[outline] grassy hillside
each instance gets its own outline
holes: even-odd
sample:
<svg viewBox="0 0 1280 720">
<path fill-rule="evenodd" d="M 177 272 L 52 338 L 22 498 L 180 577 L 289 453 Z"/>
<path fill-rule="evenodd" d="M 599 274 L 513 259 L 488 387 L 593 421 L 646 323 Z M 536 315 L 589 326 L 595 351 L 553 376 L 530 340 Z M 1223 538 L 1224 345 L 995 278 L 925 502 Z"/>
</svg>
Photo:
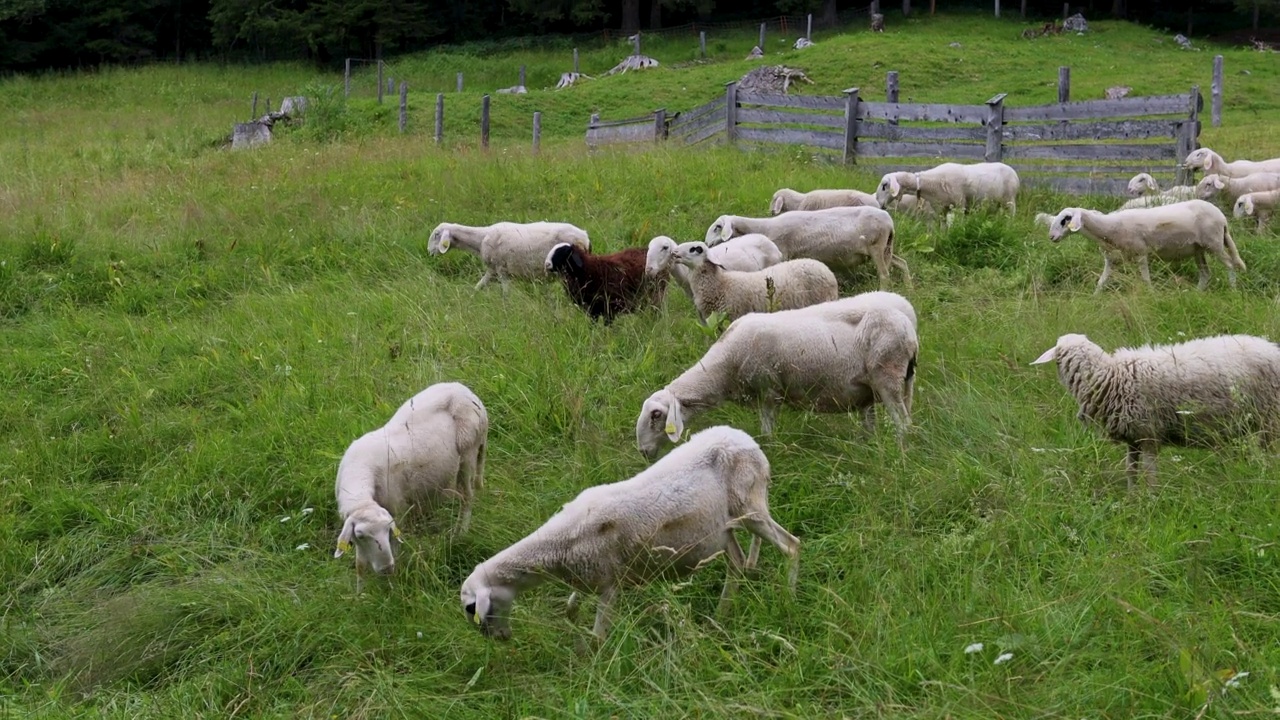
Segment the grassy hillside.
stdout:
<svg viewBox="0 0 1280 720">
<path fill-rule="evenodd" d="M 870 186 L 875 179 L 784 153 L 749 155 L 726 150 L 584 154 L 578 120 L 547 123 L 565 138 L 531 157 L 514 119 L 488 154 L 465 143 L 431 148 L 423 121 L 401 138 L 364 103 L 352 103 L 349 131 L 322 143 L 304 129 L 253 153 L 229 153 L 214 146 L 255 89 L 274 97 L 334 80 L 295 66 L 229 71 L 207 68 L 161 68 L 3 81 L 0 144 L 0 385 L 8 401 L 0 406 L 0 710 L 18 717 L 864 717 L 1188 717 L 1264 715 L 1280 703 L 1280 523 L 1274 454 L 1242 441 L 1214 451 L 1166 448 L 1156 491 L 1125 493 L 1121 449 L 1080 424 L 1052 369 L 1026 365 L 1065 332 L 1084 332 L 1107 348 L 1235 331 L 1279 337 L 1280 255 L 1275 232 L 1232 225 L 1249 269 L 1232 292 L 1218 264 L 1210 291 L 1196 292 L 1194 267 L 1156 265 L 1154 290 L 1123 265 L 1111 291 L 1090 295 L 1102 261 L 1083 239 L 1051 245 L 1029 217 L 1073 203 L 1118 203 L 1025 192 L 1017 219 L 974 215 L 944 232 L 900 218 L 898 240 L 913 273 L 922 344 L 912 437 L 901 453 L 887 424 L 863 437 L 850 417 L 785 410 L 763 446 L 773 465 L 772 512 L 802 542 L 799 592 L 786 596 L 783 561 L 770 549 L 726 616 L 714 615 L 722 573 L 717 564 L 686 582 L 625 593 L 610 639 L 577 655 L 558 587 L 535 590 L 516 602 L 513 643 L 486 642 L 462 616 L 457 588 L 474 565 L 529 532 L 582 488 L 629 477 L 646 466 L 634 448 L 633 425 L 642 400 L 701 356 L 712 339 L 677 292 L 664 312 L 628 317 L 607 328 L 591 324 L 554 284 L 473 293 L 479 262 L 456 253 L 428 258 L 424 241 L 434 223 L 556 218 L 582 225 L 603 250 L 644 243 L 656 234 L 697 238 L 720 212 L 762 213 L 775 187 Z M 1097 35 L 1022 42 L 1016 25 L 960 16 L 897 23 L 883 36 L 818 37 L 819 47 L 785 61 L 809 68 L 823 93 L 853 84 L 878 87 L 885 69 L 901 70 L 904 98 L 962 100 L 1018 91 L 1037 103 L 1050 97 L 1057 65 L 1070 62 L 1080 97 L 1121 81 L 1143 94 L 1207 85 L 1212 52 L 1183 53 L 1144 29 L 1100 22 Z M 334 560 L 333 476 L 344 448 L 428 383 L 464 381 L 487 403 L 492 422 L 487 480 L 469 535 L 449 538 L 452 507 L 430 520 L 407 521 L 399 575 L 356 596 L 350 560 Z M 541 103 L 547 119 L 702 102 L 749 65 L 720 61 L 595 82 L 573 91 L 494 100 L 513 119 Z M 1204 138 L 1228 155 L 1278 156 L 1276 63 L 1268 56 L 1228 50 L 1228 122 Z M 532 84 L 550 83 L 555 56 L 472 57 L 466 72 L 504 78 L 526 61 Z M 451 55 L 399 61 L 413 86 L 452 83 Z M 692 422 L 758 428 L 751 409 L 728 405 Z M 587 72 L 612 64 L 617 49 L 582 54 Z M 869 269 L 843 279 L 846 294 L 875 287 Z"/>
</svg>

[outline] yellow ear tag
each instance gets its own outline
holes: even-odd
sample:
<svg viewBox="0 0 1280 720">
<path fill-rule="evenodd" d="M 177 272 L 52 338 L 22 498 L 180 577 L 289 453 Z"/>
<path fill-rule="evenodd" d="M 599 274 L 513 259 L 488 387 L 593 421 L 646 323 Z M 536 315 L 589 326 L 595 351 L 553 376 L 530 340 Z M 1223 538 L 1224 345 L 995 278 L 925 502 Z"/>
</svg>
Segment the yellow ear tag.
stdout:
<svg viewBox="0 0 1280 720">
<path fill-rule="evenodd" d="M 1075 231 L 1079 231 L 1082 225 L 1079 217 L 1075 217 L 1070 221 L 1069 226 L 1070 230 Z"/>
<path fill-rule="evenodd" d="M 472 619 L 474 623 L 478 626 L 482 624 L 482 618 L 480 614 L 477 613 L 472 615 Z"/>
<path fill-rule="evenodd" d="M 401 538 L 401 532 L 398 526 L 393 525 L 392 530 L 393 536 L 397 538 Z"/>
<path fill-rule="evenodd" d="M 351 543 L 346 540 L 339 540 L 337 544 L 337 549 L 342 552 L 348 552 L 351 548 Z"/>
<path fill-rule="evenodd" d="M 441 240 L 440 244 L 441 252 L 447 251 L 450 247 L 451 243 L 450 239 L 446 237 Z"/>
<path fill-rule="evenodd" d="M 668 422 L 664 428 L 664 432 L 669 435 L 673 435 L 678 431 L 674 423 Z"/>
</svg>

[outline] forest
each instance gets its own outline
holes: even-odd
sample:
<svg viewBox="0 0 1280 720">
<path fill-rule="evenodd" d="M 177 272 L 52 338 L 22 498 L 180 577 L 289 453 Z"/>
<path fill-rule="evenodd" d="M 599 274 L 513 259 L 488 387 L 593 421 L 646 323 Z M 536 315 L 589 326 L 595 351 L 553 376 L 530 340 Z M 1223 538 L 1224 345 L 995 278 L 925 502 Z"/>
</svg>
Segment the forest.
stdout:
<svg viewBox="0 0 1280 720">
<path fill-rule="evenodd" d="M 600 34 L 606 30 L 628 34 L 693 23 L 724 23 L 811 12 L 818 26 L 832 26 L 843 14 L 865 8 L 866 2 L 847 0 L 627 0 L 0 0 L 0 71 L 13 72 L 169 61 L 267 62 L 281 60 L 306 60 L 325 67 L 347 56 L 373 57 L 427 49 L 435 45 L 552 34 Z M 1121 17 L 1191 33 L 1219 32 L 1274 22 L 1280 0 L 1078 0 L 1070 7 L 1092 17 Z M 1028 0 L 1027 17 L 1057 17 L 1064 7 L 1056 0 Z M 988 9 L 991 2 L 945 0 L 939 10 Z M 885 13 L 901 12 L 895 2 L 886 2 Z M 918 0 L 914 12 L 928 12 L 929 5 Z"/>
</svg>

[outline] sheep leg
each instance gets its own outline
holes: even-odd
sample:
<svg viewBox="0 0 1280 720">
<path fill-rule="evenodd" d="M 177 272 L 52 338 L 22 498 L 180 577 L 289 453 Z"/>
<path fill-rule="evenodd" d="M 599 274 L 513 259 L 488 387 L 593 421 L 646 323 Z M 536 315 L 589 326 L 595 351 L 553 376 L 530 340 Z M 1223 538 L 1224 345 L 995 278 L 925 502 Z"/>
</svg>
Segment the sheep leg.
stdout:
<svg viewBox="0 0 1280 720">
<path fill-rule="evenodd" d="M 867 434 L 873 434 L 875 430 L 876 420 L 876 413 L 874 403 L 861 408 L 863 432 Z"/>
<path fill-rule="evenodd" d="M 772 435 L 774 424 L 776 417 L 776 406 L 770 402 L 766 401 L 761 403 L 760 409 L 761 429 L 761 436 L 767 436 Z"/>
<path fill-rule="evenodd" d="M 1223 263 L 1227 269 L 1230 288 L 1236 288 L 1236 270 L 1232 259 L 1225 246 L 1216 249 L 1216 254 Z M 1207 265 L 1207 261 L 1203 260 L 1203 252 L 1196 258 L 1201 265 L 1201 273 L 1204 285 L 1200 289 L 1207 287 L 1209 271 Z"/>
<path fill-rule="evenodd" d="M 1104 267 L 1096 286 L 1094 293 L 1095 295 L 1099 293 L 1108 281 L 1112 270 L 1113 264 L 1110 256 L 1104 253 Z"/>
<path fill-rule="evenodd" d="M 741 549 L 733 533 L 732 528 L 725 530 L 726 538 L 726 575 L 724 584 L 717 609 L 717 613 L 721 615 L 727 614 L 733 596 L 736 592 L 738 584 L 748 560 L 744 559 Z"/>
<path fill-rule="evenodd" d="M 1129 443 L 1126 452 L 1126 474 L 1127 490 L 1132 492 L 1133 488 L 1133 482 L 1138 473 L 1138 468 L 1141 457 L 1141 452 L 1137 443 Z"/>
<path fill-rule="evenodd" d="M 791 591 L 795 591 L 798 578 L 799 560 L 798 556 L 800 541 L 779 525 L 769 515 L 765 510 L 753 513 L 741 520 L 742 526 L 755 535 L 770 542 L 789 557 L 788 586 Z"/>
<path fill-rule="evenodd" d="M 474 486 L 476 490 L 482 490 L 484 486 L 483 478 L 486 452 L 486 444 L 482 443 L 478 448 L 475 459 Z"/>
<path fill-rule="evenodd" d="M 499 279 L 501 284 L 503 296 L 505 297 L 509 294 L 510 288 L 510 278 L 504 273 L 499 273 Z"/>
<path fill-rule="evenodd" d="M 749 551 L 744 566 L 746 570 L 754 570 L 757 564 L 762 542 L 760 537 L 753 535 L 749 547 Z"/>
<path fill-rule="evenodd" d="M 461 459 L 457 478 L 458 484 L 461 489 L 461 505 L 456 535 L 465 534 L 469 529 L 472 513 L 472 504 L 475 494 L 474 478 L 476 469 L 474 456 Z"/>
<path fill-rule="evenodd" d="M 882 251 L 880 252 L 872 252 L 872 258 L 875 264 L 879 280 L 879 284 L 881 291 L 886 289 L 890 286 L 889 267 L 890 263 L 885 258 L 886 253 Z"/>
<path fill-rule="evenodd" d="M 571 624 L 576 623 L 579 615 L 580 599 L 577 592 L 573 590 L 566 603 L 566 617 Z"/>
<path fill-rule="evenodd" d="M 617 585 L 610 585 L 602 590 L 598 599 L 596 616 L 592 632 L 599 640 L 605 640 L 611 622 L 610 617 L 611 607 L 618 594 Z"/>
<path fill-rule="evenodd" d="M 1203 291 L 1207 289 L 1210 281 L 1210 272 L 1204 252 L 1200 249 L 1196 254 L 1195 258 L 1199 272 L 1199 277 L 1197 286 L 1198 290 Z M 1223 258 L 1229 270 L 1231 270 L 1231 265 L 1228 258 Z M 1221 253 L 1225 256 L 1225 250 Z"/>
<path fill-rule="evenodd" d="M 910 423 L 910 417 L 902 393 L 906 381 L 902 383 L 890 383 L 886 385 L 878 385 L 874 388 L 877 398 L 884 406 L 895 426 L 899 447 L 905 450 L 905 436 Z"/>
<path fill-rule="evenodd" d="M 908 288 L 913 288 L 913 283 L 907 263 L 904 259 L 896 255 L 892 255 L 890 261 L 893 266 L 897 267 L 901 270 L 904 277 L 904 282 Z"/>
<path fill-rule="evenodd" d="M 1147 484 L 1149 488 L 1154 488 L 1156 484 L 1157 461 L 1158 445 L 1157 441 L 1148 439 L 1140 442 L 1139 445 L 1141 451 L 1143 471 L 1146 476 Z"/>
<path fill-rule="evenodd" d="M 490 283 L 492 279 L 493 273 L 492 269 L 487 269 L 473 290 L 479 291 Z"/>
<path fill-rule="evenodd" d="M 1148 256 L 1144 254 L 1137 257 L 1137 262 L 1142 279 L 1149 287 L 1153 285 L 1150 277 L 1149 262 Z"/>
</svg>

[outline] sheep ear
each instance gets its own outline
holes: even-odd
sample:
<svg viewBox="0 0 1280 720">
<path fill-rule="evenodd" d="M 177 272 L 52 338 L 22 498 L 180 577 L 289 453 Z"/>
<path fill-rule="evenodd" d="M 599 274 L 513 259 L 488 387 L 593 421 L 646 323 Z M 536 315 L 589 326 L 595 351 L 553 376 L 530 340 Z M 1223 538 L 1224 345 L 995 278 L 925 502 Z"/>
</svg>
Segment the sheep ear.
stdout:
<svg viewBox="0 0 1280 720">
<path fill-rule="evenodd" d="M 477 593 L 476 597 L 475 610 L 472 620 L 477 626 L 482 626 L 484 620 L 488 615 L 491 608 L 491 602 L 489 588 L 481 588 Z"/>
<path fill-rule="evenodd" d="M 391 525 L 391 532 L 393 537 L 399 540 L 403 539 L 402 533 L 398 526 L 393 522 Z"/>
<path fill-rule="evenodd" d="M 451 243 L 451 237 L 449 231 L 445 230 L 441 234 L 439 246 L 441 255 L 450 249 Z"/>
<path fill-rule="evenodd" d="M 1212 171 L 1213 161 L 1211 157 L 1205 157 L 1203 164 L 1203 168 L 1206 173 Z"/>
<path fill-rule="evenodd" d="M 569 255 L 569 260 L 574 269 L 578 271 L 582 271 L 585 265 L 584 260 L 580 252 L 573 252 L 571 251 Z"/>
<path fill-rule="evenodd" d="M 898 197 L 901 192 L 901 186 L 895 178 L 891 177 L 888 182 L 888 186 L 891 197 Z"/>
<path fill-rule="evenodd" d="M 1037 359 L 1030 364 L 1035 365 L 1047 363 L 1056 360 L 1057 345 L 1046 351 Z"/>
<path fill-rule="evenodd" d="M 1214 177 L 1213 184 L 1216 189 L 1221 190 L 1225 188 L 1225 184 L 1220 177 Z"/>
<path fill-rule="evenodd" d="M 733 232 L 732 223 L 727 217 L 722 224 L 720 232 L 720 241 L 728 241 L 732 236 Z"/>
<path fill-rule="evenodd" d="M 782 210 L 783 203 L 784 201 L 782 195 L 775 195 L 771 203 L 770 212 L 773 216 L 779 214 Z"/>
<path fill-rule="evenodd" d="M 350 550 L 352 546 L 351 544 L 354 530 L 354 518 L 348 517 L 345 522 L 337 540 L 336 547 L 333 557 L 338 558 L 342 557 L 344 553 Z"/>
<path fill-rule="evenodd" d="M 1073 232 L 1077 232 L 1081 230 L 1082 226 L 1082 215 L 1079 213 L 1074 213 L 1067 227 Z"/>
<path fill-rule="evenodd" d="M 681 405 L 677 399 L 673 398 L 671 404 L 668 409 L 667 422 L 664 430 L 669 440 L 673 443 L 679 443 L 684 430 L 684 425 L 682 416 Z"/>
</svg>

